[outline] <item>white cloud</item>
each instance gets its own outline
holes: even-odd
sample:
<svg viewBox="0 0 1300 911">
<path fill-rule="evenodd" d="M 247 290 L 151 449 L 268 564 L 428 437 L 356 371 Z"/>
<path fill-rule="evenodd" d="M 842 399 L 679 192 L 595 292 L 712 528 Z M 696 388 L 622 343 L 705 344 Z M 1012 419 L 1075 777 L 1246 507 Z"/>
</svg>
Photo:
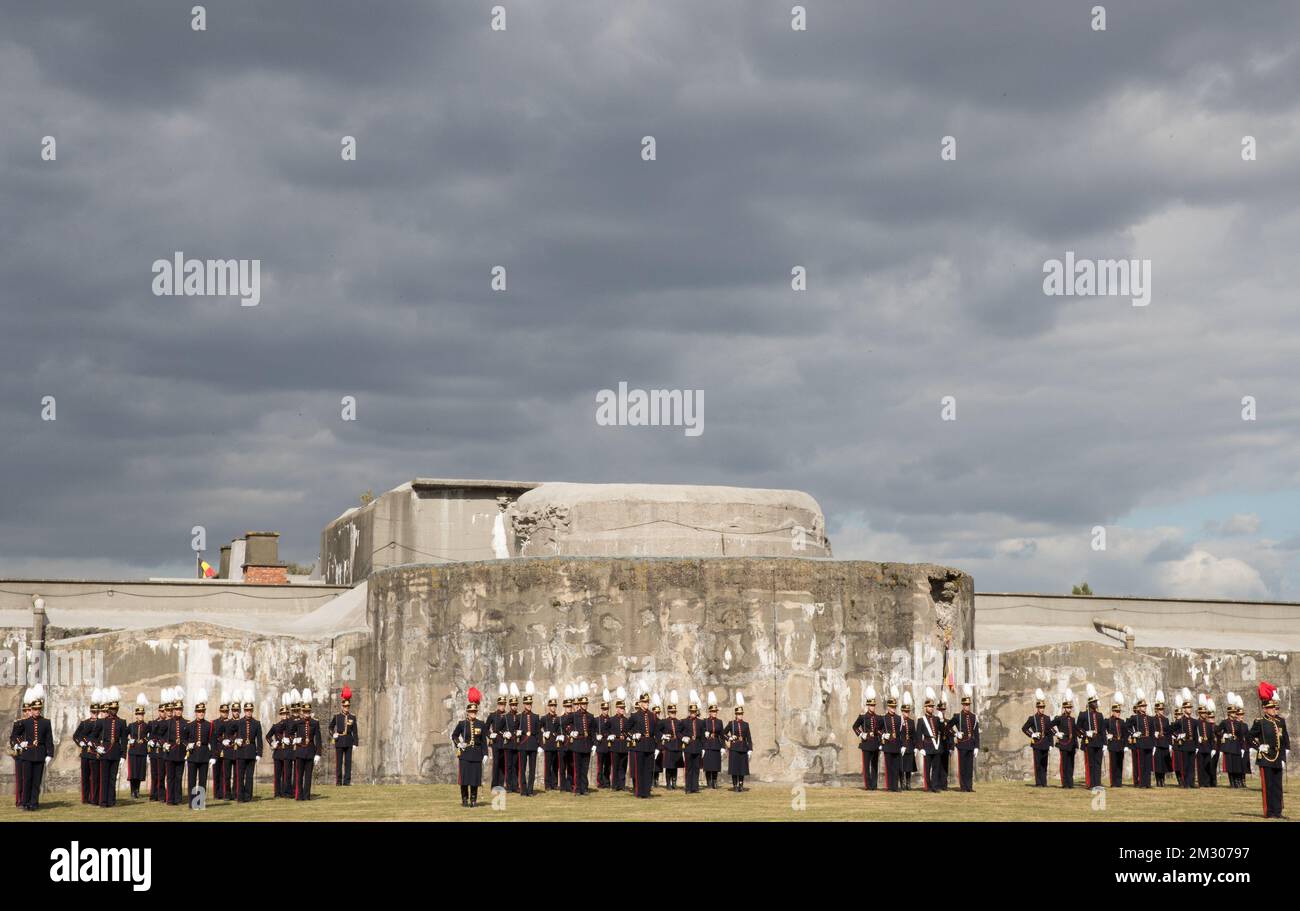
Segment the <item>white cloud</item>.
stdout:
<svg viewBox="0 0 1300 911">
<path fill-rule="evenodd" d="M 1265 599 L 1269 597 L 1268 588 L 1255 568 L 1239 558 L 1220 558 L 1204 550 L 1196 549 L 1181 560 L 1164 563 L 1160 571 L 1160 585 L 1167 594 L 1175 597 Z"/>
</svg>

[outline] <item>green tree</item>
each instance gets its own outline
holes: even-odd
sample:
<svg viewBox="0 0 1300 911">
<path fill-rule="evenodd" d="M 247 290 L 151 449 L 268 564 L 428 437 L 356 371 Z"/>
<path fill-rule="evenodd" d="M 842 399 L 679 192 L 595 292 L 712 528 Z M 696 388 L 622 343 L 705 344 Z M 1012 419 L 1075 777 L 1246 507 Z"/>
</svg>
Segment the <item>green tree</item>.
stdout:
<svg viewBox="0 0 1300 911">
<path fill-rule="evenodd" d="M 1088 583 L 1086 581 L 1079 585 L 1074 585 L 1072 589 L 1072 595 L 1087 596 L 1091 596 L 1094 594 Z"/>
</svg>

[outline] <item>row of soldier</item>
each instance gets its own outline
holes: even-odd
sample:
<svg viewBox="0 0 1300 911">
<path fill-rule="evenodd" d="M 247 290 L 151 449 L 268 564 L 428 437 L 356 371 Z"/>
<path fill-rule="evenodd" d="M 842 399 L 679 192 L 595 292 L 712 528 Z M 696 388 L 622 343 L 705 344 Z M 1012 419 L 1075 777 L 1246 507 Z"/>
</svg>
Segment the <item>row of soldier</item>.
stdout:
<svg viewBox="0 0 1300 911">
<path fill-rule="evenodd" d="M 201 689 L 194 695 L 193 718 L 185 718 L 183 688 L 164 689 L 153 719 L 146 719 L 148 699 L 140 693 L 132 722 L 119 717 L 120 694 L 116 687 L 93 692 L 88 715 L 79 722 L 72 736 L 80 756 L 80 794 L 83 805 L 115 806 L 124 759 L 131 798 L 140 799 L 143 783 L 148 779 L 148 799 L 169 805 L 189 804 L 189 798 L 202 794 L 218 800 L 249 802 L 253 799 L 255 766 L 269 747 L 273 763 L 273 797 L 311 800 L 314 767 L 322 760 L 321 724 L 313 716 L 311 690 L 284 693 L 278 719 L 264 734 L 251 693 L 223 696 L 216 719 L 207 720 L 206 695 Z M 11 729 L 10 752 L 15 758 L 15 804 L 25 810 L 38 810 L 43 769 L 54 756 L 55 747 L 48 720 L 43 718 L 44 691 L 39 686 L 25 692 L 21 716 Z M 345 687 L 341 712 L 332 719 L 329 732 L 336 754 L 336 785 L 351 785 L 351 750 L 359 744 L 358 725 L 350 710 L 350 691 Z"/>
<path fill-rule="evenodd" d="M 596 761 L 596 788 L 618 791 L 630 790 L 637 798 L 649 798 L 661 775 L 667 790 L 677 790 L 680 771 L 683 792 L 698 793 L 704 788 L 717 789 L 725 752 L 732 791 L 743 792 L 754 744 L 749 724 L 744 719 L 744 694 L 738 691 L 731 721 L 722 721 L 715 695 L 710 692 L 702 715 L 700 696 L 692 690 L 684 717 L 678 717 L 677 692 L 672 690 L 665 705 L 657 694 L 641 693 L 629 714 L 625 690 L 620 686 L 613 697 L 605 690 L 597 714 L 590 713 L 588 693 L 569 687 L 562 702 L 555 687 L 550 688 L 543 715 L 533 712 L 534 694 L 531 681 L 522 695 L 509 693 L 502 684 L 495 711 L 479 719 L 480 692 L 471 687 L 465 716 L 452 733 L 463 806 L 475 807 L 485 762 L 491 761 L 491 787 L 528 797 L 535 795 L 537 756 L 542 756 L 544 790 L 583 795 L 589 792 L 592 759 Z"/>
<path fill-rule="evenodd" d="M 881 761 L 883 756 L 886 791 L 912 790 L 912 777 L 919 772 L 922 790 L 933 792 L 948 791 L 951 766 L 955 756 L 958 789 L 973 792 L 975 768 L 980 746 L 980 722 L 973 710 L 970 687 L 962 694 L 959 713 L 948 718 L 946 697 L 927 687 L 922 715 L 914 719 L 911 692 L 903 692 L 901 699 L 895 686 L 885 701 L 885 715 L 877 714 L 877 698 L 874 688 L 867 687 L 864 712 L 855 719 L 852 727 L 860 748 L 863 783 L 867 790 L 878 790 Z"/>
</svg>

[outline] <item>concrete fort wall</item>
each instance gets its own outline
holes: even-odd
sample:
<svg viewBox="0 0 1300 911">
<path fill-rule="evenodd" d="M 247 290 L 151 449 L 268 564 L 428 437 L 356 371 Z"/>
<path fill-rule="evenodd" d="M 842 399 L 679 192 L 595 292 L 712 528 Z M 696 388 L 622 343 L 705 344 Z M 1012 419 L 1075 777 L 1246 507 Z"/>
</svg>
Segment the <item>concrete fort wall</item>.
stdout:
<svg viewBox="0 0 1300 911">
<path fill-rule="evenodd" d="M 864 681 L 886 682 L 899 673 L 896 657 L 920 643 L 941 645 L 944 629 L 953 630 L 955 646 L 972 646 L 973 588 L 970 576 L 937 565 L 738 557 L 710 559 L 630 558 L 542 558 L 389 568 L 370 576 L 367 613 L 373 645 L 372 709 L 361 718 L 372 744 L 373 776 L 378 781 L 454 781 L 455 771 L 449 736 L 472 684 L 493 700 L 498 682 L 533 683 L 543 695 L 549 685 L 586 680 L 598 695 L 605 687 L 678 693 L 683 704 L 690 689 L 714 690 L 727 718 L 740 689 L 756 742 L 753 770 L 763 780 L 837 781 L 857 774 L 859 760 L 850 725 L 861 709 Z"/>
</svg>

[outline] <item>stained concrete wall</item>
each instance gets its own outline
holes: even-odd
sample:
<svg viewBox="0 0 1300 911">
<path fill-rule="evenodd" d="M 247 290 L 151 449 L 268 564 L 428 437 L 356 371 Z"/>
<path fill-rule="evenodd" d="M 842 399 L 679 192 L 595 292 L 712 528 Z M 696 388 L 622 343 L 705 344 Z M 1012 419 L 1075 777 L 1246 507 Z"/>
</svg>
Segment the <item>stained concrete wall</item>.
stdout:
<svg viewBox="0 0 1300 911">
<path fill-rule="evenodd" d="M 1092 642 L 1067 642 L 1012 650 L 1001 654 L 998 691 L 977 694 L 977 708 L 981 717 L 982 745 L 978 773 L 981 778 L 1032 779 L 1032 760 L 1020 727 L 1034 711 L 1034 690 L 1041 687 L 1055 708 L 1067 687 L 1075 692 L 1075 715 L 1087 707 L 1083 695 L 1088 682 L 1096 687 L 1100 700 L 1099 708 L 1108 715 L 1113 694 L 1118 691 L 1126 696 L 1125 718 L 1132 714 L 1131 706 L 1140 687 L 1151 705 L 1157 690 L 1163 690 L 1167 705 L 1184 686 L 1194 693 L 1206 692 L 1218 705 L 1217 720 L 1223 720 L 1228 690 L 1244 697 L 1248 724 L 1261 715 L 1256 694 L 1259 680 L 1266 680 L 1278 687 L 1282 716 L 1290 716 L 1295 703 L 1293 694 L 1300 680 L 1295 653 L 1274 651 L 1245 651 L 1217 649 L 1136 648 L 1132 651 Z M 1049 770 L 1052 784 L 1056 783 L 1055 752 Z M 1076 765 L 1076 773 L 1081 779 L 1083 767 Z M 1288 772 L 1295 774 L 1293 762 Z"/>
<path fill-rule="evenodd" d="M 366 505 L 348 510 L 322 530 L 320 554 L 323 580 L 339 585 L 354 585 L 364 580 L 371 572 L 396 565 L 420 562 L 444 562 L 491 559 L 512 556 L 510 549 L 512 539 L 502 509 L 521 494 L 537 485 L 530 482 L 473 480 L 416 479 L 378 496 Z"/>
<path fill-rule="evenodd" d="M 537 558 L 444 565 L 403 566 L 372 574 L 367 612 L 373 636 L 375 709 L 362 722 L 375 746 L 373 776 L 380 781 L 454 781 L 455 770 L 448 738 L 472 684 L 491 694 L 500 680 L 522 685 L 531 678 L 542 693 L 552 684 L 587 680 L 597 692 L 623 685 L 629 690 L 714 690 L 729 717 L 736 691 L 743 691 L 756 745 L 753 768 L 760 780 L 836 781 L 854 776 L 859 761 L 850 728 L 860 709 L 864 681 L 886 682 L 899 675 L 898 653 L 909 654 L 916 643 L 941 644 L 944 628 L 953 630 L 959 648 L 973 643 L 971 577 L 942 566 L 778 558 L 658 559 Z"/>
<path fill-rule="evenodd" d="M 823 514 L 815 499 L 801 491 L 690 485 L 635 484 L 586 484 L 549 482 L 521 495 L 510 511 L 519 556 L 668 557 L 782 556 L 831 557 Z"/>
</svg>

